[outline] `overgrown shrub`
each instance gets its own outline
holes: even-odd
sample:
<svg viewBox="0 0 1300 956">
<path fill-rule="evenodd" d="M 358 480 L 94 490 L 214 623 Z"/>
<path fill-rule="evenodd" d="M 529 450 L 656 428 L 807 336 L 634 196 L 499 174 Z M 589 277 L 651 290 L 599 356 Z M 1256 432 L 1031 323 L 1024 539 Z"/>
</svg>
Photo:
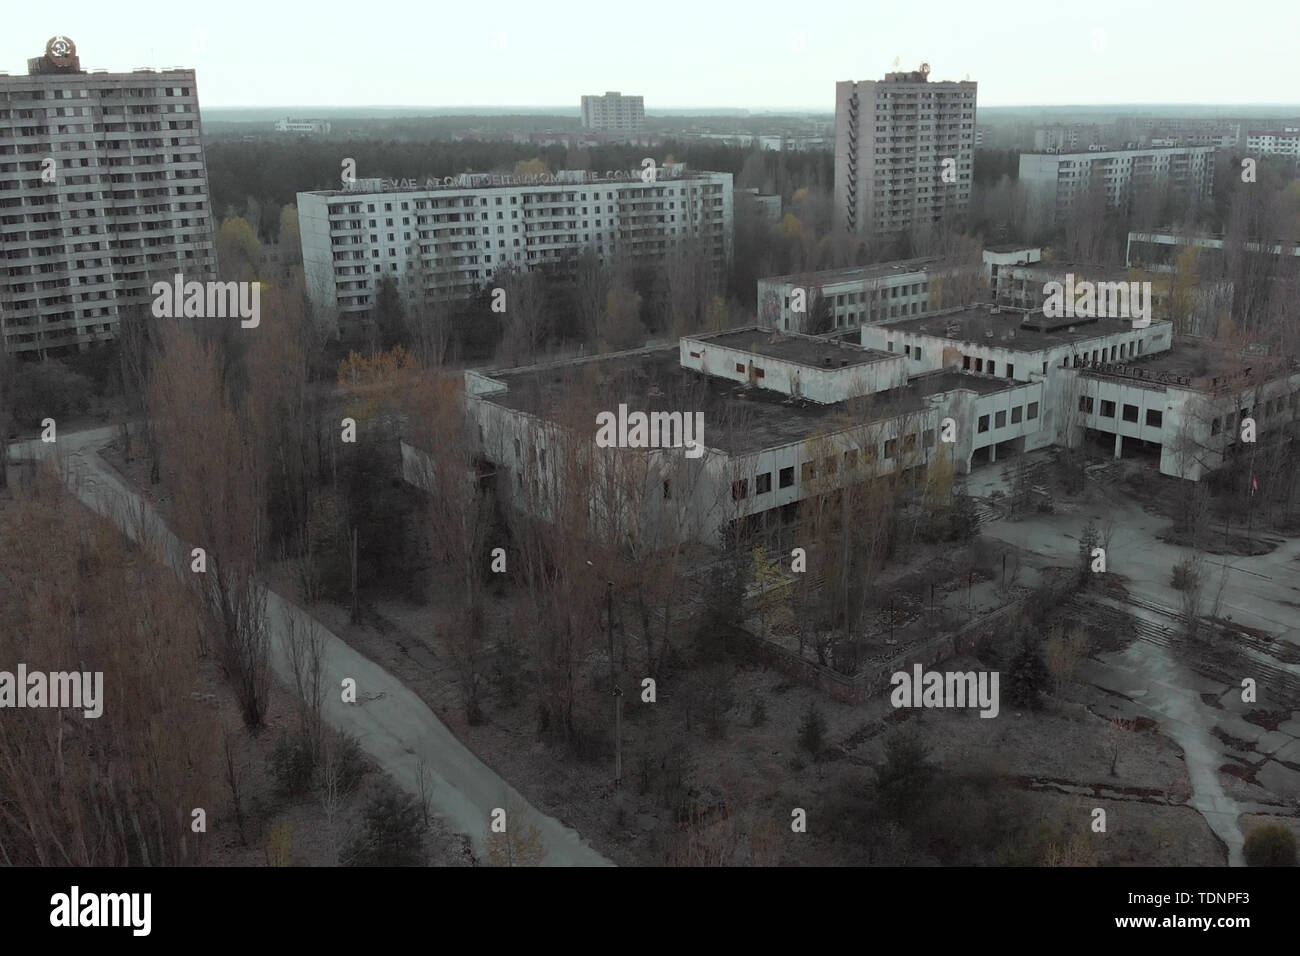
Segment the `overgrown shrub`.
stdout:
<svg viewBox="0 0 1300 956">
<path fill-rule="evenodd" d="M 1192 558 L 1173 564 L 1171 579 L 1171 587 L 1181 591 L 1188 591 L 1193 589 L 1198 585 L 1199 573 Z"/>
<path fill-rule="evenodd" d="M 276 783 L 277 792 L 284 797 L 293 797 L 307 792 L 311 785 L 314 767 L 310 750 L 305 741 L 299 736 L 290 737 L 282 734 L 272 752 L 270 760 L 270 771 Z"/>
<path fill-rule="evenodd" d="M 1292 830 L 1284 824 L 1264 824 L 1254 829 L 1247 835 L 1244 845 L 1244 856 L 1249 866 L 1297 866 L 1297 840 Z"/>
<path fill-rule="evenodd" d="M 398 789 L 392 782 L 384 777 L 363 811 L 364 827 L 346 851 L 345 859 L 351 866 L 422 866 L 427 862 L 423 842 L 425 832 L 422 809 L 414 798 Z"/>
<path fill-rule="evenodd" d="M 875 781 L 877 801 L 883 811 L 896 818 L 908 818 L 925 800 L 927 791 L 936 771 L 929 758 L 931 752 L 915 729 L 905 726 L 891 734 L 884 742 L 884 761 L 876 770 Z"/>
<path fill-rule="evenodd" d="M 823 713 L 815 703 L 810 703 L 798 727 L 798 742 L 800 747 L 816 757 L 819 755 L 824 745 L 827 726 Z"/>
</svg>

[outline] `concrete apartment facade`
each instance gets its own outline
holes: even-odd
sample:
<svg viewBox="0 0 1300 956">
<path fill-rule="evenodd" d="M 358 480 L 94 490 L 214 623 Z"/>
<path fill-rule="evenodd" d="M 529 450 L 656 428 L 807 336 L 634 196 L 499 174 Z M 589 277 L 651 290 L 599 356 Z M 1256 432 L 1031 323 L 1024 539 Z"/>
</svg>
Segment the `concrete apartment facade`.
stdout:
<svg viewBox="0 0 1300 956">
<path fill-rule="evenodd" d="M 1084 151 L 1068 153 L 1022 153 L 1019 162 L 1019 180 L 1026 190 L 1031 217 L 1041 225 L 1059 225 L 1078 199 L 1090 188 L 1103 191 L 1109 207 L 1123 206 L 1137 190 L 1165 181 L 1173 188 L 1206 199 L 1212 194 L 1214 173 L 1214 148 L 1210 146 L 1190 147 Z"/>
<path fill-rule="evenodd" d="M 732 257 L 733 189 L 730 173 L 695 172 L 679 164 L 659 168 L 654 182 L 643 181 L 638 170 L 612 176 L 572 170 L 535 177 L 466 174 L 416 186 L 361 179 L 347 189 L 298 193 L 297 198 L 304 267 L 309 296 L 317 307 L 357 318 L 370 311 L 380 278 L 392 276 L 406 297 L 466 297 L 490 282 L 501 267 L 525 270 L 561 263 L 589 248 L 607 263 L 618 249 L 642 262 L 659 259 L 682 240 L 699 240 L 701 250 L 721 269 Z"/>
<path fill-rule="evenodd" d="M 889 235 L 932 224 L 968 209 L 973 173 L 977 84 L 973 82 L 930 82 L 926 64 L 919 71 L 888 73 L 882 81 L 843 81 L 836 84 L 834 226 L 837 232 L 860 235 Z M 945 160 L 952 160 L 953 182 L 944 181 Z"/>
<path fill-rule="evenodd" d="M 582 126 L 587 129 L 623 133 L 634 133 L 644 130 L 644 97 L 640 95 L 626 95 L 613 91 L 601 95 L 582 95 L 581 102 Z"/>
<path fill-rule="evenodd" d="M 1246 138 L 1246 150 L 1248 154 L 1285 157 L 1300 164 L 1300 127 L 1288 126 L 1281 129 L 1261 130 L 1248 131 Z"/>
<path fill-rule="evenodd" d="M 757 282 L 759 325 L 783 331 L 806 331 L 815 295 L 828 297 L 833 329 L 850 328 L 876 321 L 923 313 L 929 310 L 930 269 L 938 260 L 931 258 L 918 258 L 863 266 L 763 278 Z M 804 312 L 796 311 L 796 290 L 804 290 Z"/>
<path fill-rule="evenodd" d="M 214 223 L 202 145 L 196 80 L 194 70 L 137 70 L 127 74 L 83 70 L 71 40 L 58 36 L 49 42 L 45 56 L 28 60 L 28 75 L 0 75 L 0 337 L 6 350 L 31 359 L 67 354 L 113 338 L 123 315 L 152 304 L 152 283 L 182 274 L 185 281 L 207 281 L 215 277 Z"/>
</svg>

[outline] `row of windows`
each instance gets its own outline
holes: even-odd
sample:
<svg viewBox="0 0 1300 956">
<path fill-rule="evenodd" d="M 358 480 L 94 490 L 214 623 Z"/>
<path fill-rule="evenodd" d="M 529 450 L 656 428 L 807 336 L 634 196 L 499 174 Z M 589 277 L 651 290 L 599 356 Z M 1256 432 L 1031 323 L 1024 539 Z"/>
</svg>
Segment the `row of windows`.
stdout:
<svg viewBox="0 0 1300 956">
<path fill-rule="evenodd" d="M 845 471 L 853 472 L 863 463 L 873 463 L 879 460 L 890 461 L 897 457 L 900 438 L 890 438 L 883 442 L 883 460 L 880 446 L 873 444 L 861 449 L 853 448 L 843 452 L 842 459 Z M 831 476 L 839 473 L 840 459 L 834 456 L 827 456 L 819 460 L 813 459 L 802 462 L 800 476 L 802 483 L 812 483 L 818 475 Z M 769 472 L 755 476 L 754 491 L 755 496 L 771 492 L 773 475 Z M 748 478 L 733 480 L 732 491 L 733 500 L 742 500 L 749 496 L 750 483 Z M 784 489 L 794 486 L 794 465 L 778 469 L 778 487 Z M 904 453 L 915 452 L 919 434 L 914 432 L 901 437 Z M 935 445 L 935 429 L 927 429 L 919 433 L 922 446 L 927 449 Z M 665 498 L 670 497 L 669 486 L 665 481 Z M 1038 407 L 1034 404 L 1034 413 L 1036 417 Z"/>
<path fill-rule="evenodd" d="M 1145 423 L 1147 427 L 1161 428 L 1163 423 L 1163 412 L 1156 409 L 1147 409 Z M 1140 410 L 1138 406 L 1125 403 L 1122 410 L 1122 419 L 1126 422 L 1135 423 L 1139 421 Z M 1109 400 L 1101 400 L 1100 405 L 1100 416 L 1114 420 L 1116 412 L 1116 402 Z M 1078 402 L 1078 411 L 1088 414 L 1093 414 L 1095 406 L 1094 398 L 1089 396 L 1080 396 Z"/>
<path fill-rule="evenodd" d="M 1016 406 L 1010 409 L 1010 420 L 1012 424 L 1019 424 L 1023 419 L 1032 420 L 1037 419 L 1039 414 L 1039 402 L 1031 402 L 1026 406 Z M 1007 410 L 994 412 L 993 423 L 993 428 L 1004 428 L 1007 423 Z M 977 422 L 977 431 L 982 434 L 989 431 L 990 423 L 990 415 L 982 415 Z"/>
</svg>

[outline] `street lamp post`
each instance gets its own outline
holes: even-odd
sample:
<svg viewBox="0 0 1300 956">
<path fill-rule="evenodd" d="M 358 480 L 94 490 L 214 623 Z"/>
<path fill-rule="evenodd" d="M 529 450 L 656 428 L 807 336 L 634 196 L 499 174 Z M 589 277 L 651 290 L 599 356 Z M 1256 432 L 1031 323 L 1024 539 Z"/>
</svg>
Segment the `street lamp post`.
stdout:
<svg viewBox="0 0 1300 956">
<path fill-rule="evenodd" d="M 614 699 L 615 711 L 615 771 L 614 784 L 616 789 L 621 786 L 622 771 L 621 756 L 621 732 L 622 692 L 618 682 L 615 658 L 612 609 L 612 597 L 613 581 L 607 581 L 607 627 L 611 692 Z"/>
</svg>

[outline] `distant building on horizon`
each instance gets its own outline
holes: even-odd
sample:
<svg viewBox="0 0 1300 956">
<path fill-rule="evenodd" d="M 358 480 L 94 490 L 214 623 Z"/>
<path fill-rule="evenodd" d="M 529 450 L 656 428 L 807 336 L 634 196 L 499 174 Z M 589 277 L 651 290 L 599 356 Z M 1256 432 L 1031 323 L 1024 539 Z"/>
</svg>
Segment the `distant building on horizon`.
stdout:
<svg viewBox="0 0 1300 956">
<path fill-rule="evenodd" d="M 327 134 L 331 132 L 332 125 L 329 121 L 321 120 L 284 118 L 276 121 L 274 131 L 283 132 L 318 134 Z"/>
<path fill-rule="evenodd" d="M 644 98 L 640 95 L 623 95 L 615 90 L 602 95 L 582 95 L 581 100 L 582 124 L 585 129 L 627 133 L 641 132 L 644 128 Z"/>
<path fill-rule="evenodd" d="M 897 234 L 965 212 L 970 201 L 976 126 L 976 81 L 930 82 L 928 63 L 916 71 L 888 73 L 882 81 L 843 81 L 836 84 L 834 223 L 837 232 L 867 236 Z"/>
<path fill-rule="evenodd" d="M 1288 157 L 1294 162 L 1300 162 L 1300 126 L 1287 126 L 1280 128 L 1247 131 L 1246 146 L 1248 152 L 1263 155 Z"/>
<path fill-rule="evenodd" d="M 185 280 L 208 281 L 215 277 L 214 224 L 202 143 L 195 71 L 140 69 L 127 73 L 82 70 L 74 42 L 58 35 L 48 42 L 44 56 L 28 60 L 28 75 L 0 75 L 0 259 L 0 338 L 6 351 L 33 358 L 65 355 L 113 338 L 123 315 L 151 307 L 153 283 L 182 274 Z"/>
</svg>

